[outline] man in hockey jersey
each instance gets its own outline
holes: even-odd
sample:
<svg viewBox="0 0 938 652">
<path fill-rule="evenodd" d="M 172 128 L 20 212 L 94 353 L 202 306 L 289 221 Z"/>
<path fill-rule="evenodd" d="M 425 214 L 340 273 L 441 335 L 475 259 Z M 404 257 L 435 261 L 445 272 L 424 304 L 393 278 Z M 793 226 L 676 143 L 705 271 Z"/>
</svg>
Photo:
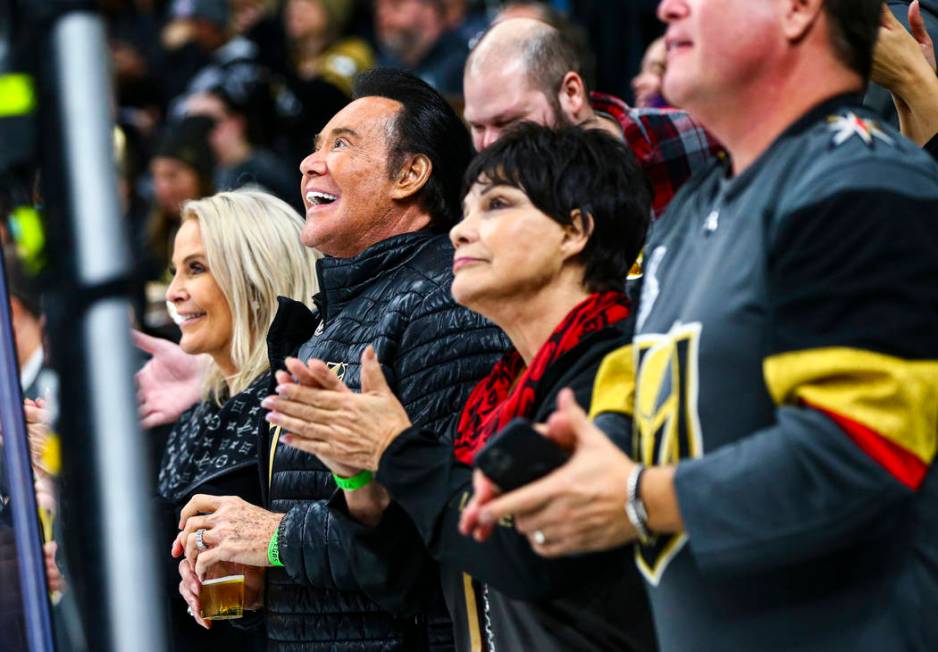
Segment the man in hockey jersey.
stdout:
<svg viewBox="0 0 938 652">
<path fill-rule="evenodd" d="M 568 394 L 549 421 L 550 434 L 576 449 L 570 461 L 553 475 L 493 501 L 476 500 L 465 509 L 462 528 L 480 537 L 506 514 L 546 557 L 605 548 L 636 540 L 636 561 L 645 576 L 663 650 L 938 650 L 938 477 L 934 462 L 938 432 L 938 167 L 912 143 L 874 121 L 858 102 L 870 65 L 881 2 L 877 0 L 662 0 L 658 15 L 668 23 L 665 94 L 689 110 L 726 145 L 732 160 L 685 185 L 646 244 L 646 275 L 633 345 L 607 356 L 596 380 L 590 422 Z M 634 429 L 631 459 L 610 445 L 596 427 Z"/>
</svg>

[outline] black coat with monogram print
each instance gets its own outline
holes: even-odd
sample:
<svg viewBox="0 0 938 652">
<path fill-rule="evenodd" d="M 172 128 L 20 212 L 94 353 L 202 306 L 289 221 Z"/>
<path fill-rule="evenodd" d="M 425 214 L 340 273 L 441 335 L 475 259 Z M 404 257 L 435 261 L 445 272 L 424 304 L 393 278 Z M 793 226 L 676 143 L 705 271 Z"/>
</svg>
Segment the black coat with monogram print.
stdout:
<svg viewBox="0 0 938 652">
<path fill-rule="evenodd" d="M 171 649 L 176 652 L 222 649 L 228 652 L 245 652 L 265 650 L 266 638 L 262 628 L 246 632 L 218 623 L 209 631 L 204 630 L 186 613 L 187 605 L 178 593 L 179 575 L 179 560 L 169 556 L 169 545 L 177 533 L 181 510 L 195 494 L 222 496 L 237 496 L 253 504 L 259 504 L 261 499 L 257 473 L 257 441 L 255 424 L 261 411 L 260 404 L 270 383 L 270 373 L 263 373 L 238 395 L 228 399 L 220 406 L 210 399 L 201 401 L 180 416 L 168 438 L 160 467 L 157 496 L 155 500 L 158 515 L 163 581 L 160 587 L 168 605 L 168 628 L 172 640 Z M 245 621 L 258 621 L 249 614 Z"/>
<path fill-rule="evenodd" d="M 359 359 L 366 345 L 373 345 L 388 382 L 416 425 L 441 433 L 450 432 L 470 391 L 508 347 L 508 341 L 496 327 L 453 301 L 451 294 L 453 248 L 446 237 L 426 230 L 387 238 L 352 259 L 324 258 L 317 263 L 320 291 L 316 298 L 319 315 L 313 315 L 301 304 L 283 299 L 267 340 L 272 369 L 283 368 L 283 357 L 318 358 L 329 364 L 351 389 L 359 390 Z M 267 427 L 261 427 L 260 458 L 268 507 L 287 514 L 280 530 L 280 556 L 286 567 L 268 570 L 266 609 L 270 650 L 303 650 L 341 652 L 452 650 L 452 628 L 441 595 L 415 618 L 396 618 L 364 595 L 351 570 L 347 552 L 337 534 L 326 502 L 336 490 L 331 474 L 315 456 L 278 444 Z M 438 575 L 426 580 L 439 585 Z"/>
</svg>

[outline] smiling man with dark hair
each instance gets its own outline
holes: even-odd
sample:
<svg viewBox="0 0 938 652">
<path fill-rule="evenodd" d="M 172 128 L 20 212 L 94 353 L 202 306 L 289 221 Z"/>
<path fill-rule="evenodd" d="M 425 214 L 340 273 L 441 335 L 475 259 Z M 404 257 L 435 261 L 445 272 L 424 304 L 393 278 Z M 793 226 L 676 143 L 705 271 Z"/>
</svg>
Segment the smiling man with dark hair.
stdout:
<svg viewBox="0 0 938 652">
<path fill-rule="evenodd" d="M 453 248 L 445 233 L 460 213 L 460 182 L 471 152 L 466 128 L 438 93 L 417 78 L 398 71 L 376 70 L 361 78 L 355 99 L 328 122 L 300 167 L 306 222 L 300 238 L 326 255 L 316 265 L 321 292 L 314 298 L 319 311 L 312 315 L 302 304 L 281 298 L 280 310 L 267 335 L 271 369 L 280 370 L 304 360 L 321 359 L 353 390 L 360 390 L 360 360 L 366 345 L 372 345 L 393 390 L 414 422 L 445 433 L 474 384 L 484 375 L 508 344 L 498 329 L 454 302 L 450 294 Z M 226 560 L 266 569 L 265 611 L 269 649 L 335 652 L 450 650 L 453 629 L 441 598 L 410 618 L 395 617 L 364 595 L 350 567 L 349 554 L 338 538 L 326 502 L 339 485 L 356 484 L 361 497 L 382 496 L 382 488 L 360 474 L 335 477 L 317 457 L 280 443 L 281 430 L 261 421 L 259 446 L 266 510 L 232 497 L 195 496 L 182 512 L 182 531 L 174 546 L 175 555 L 187 554 L 180 564 L 182 594 L 197 611 L 198 579 L 210 565 Z"/>
</svg>

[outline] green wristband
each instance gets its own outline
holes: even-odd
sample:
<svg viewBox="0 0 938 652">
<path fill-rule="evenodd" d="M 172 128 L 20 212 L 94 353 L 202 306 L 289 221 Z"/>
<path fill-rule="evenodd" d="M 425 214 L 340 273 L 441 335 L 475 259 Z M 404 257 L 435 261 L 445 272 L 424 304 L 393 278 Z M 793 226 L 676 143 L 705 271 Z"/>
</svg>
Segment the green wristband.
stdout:
<svg viewBox="0 0 938 652">
<path fill-rule="evenodd" d="M 280 560 L 279 551 L 279 526 L 272 536 L 268 544 L 267 557 L 271 566 L 278 567 L 284 566 L 283 562 Z"/>
<path fill-rule="evenodd" d="M 373 480 L 373 473 L 368 470 L 364 470 L 350 477 L 345 478 L 333 473 L 333 477 L 337 486 L 341 489 L 347 491 L 354 491 L 367 485 Z"/>
</svg>

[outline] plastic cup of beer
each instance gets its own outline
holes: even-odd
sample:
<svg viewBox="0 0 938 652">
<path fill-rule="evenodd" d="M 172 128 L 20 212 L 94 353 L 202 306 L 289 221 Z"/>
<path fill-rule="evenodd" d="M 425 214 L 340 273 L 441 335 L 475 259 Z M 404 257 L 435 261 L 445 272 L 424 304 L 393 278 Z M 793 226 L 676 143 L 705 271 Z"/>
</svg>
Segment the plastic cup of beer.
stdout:
<svg viewBox="0 0 938 652">
<path fill-rule="evenodd" d="M 224 620 L 241 618 L 243 614 L 245 578 L 243 574 L 233 574 L 202 580 L 199 599 L 201 605 L 200 616 L 205 620 Z"/>
</svg>

